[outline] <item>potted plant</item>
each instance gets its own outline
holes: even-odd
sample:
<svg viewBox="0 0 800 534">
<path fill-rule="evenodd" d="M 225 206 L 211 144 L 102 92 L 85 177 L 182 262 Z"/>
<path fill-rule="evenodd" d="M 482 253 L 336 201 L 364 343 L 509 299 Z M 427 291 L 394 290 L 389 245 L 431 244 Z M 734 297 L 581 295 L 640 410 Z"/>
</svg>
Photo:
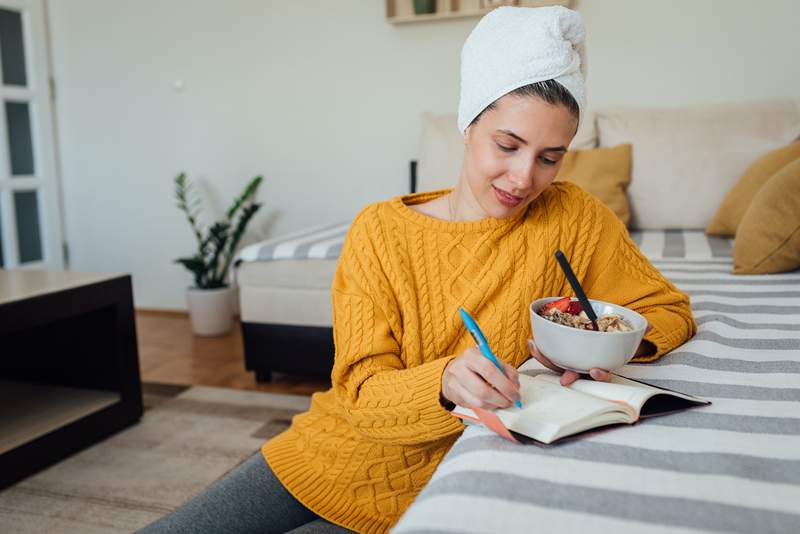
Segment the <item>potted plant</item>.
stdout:
<svg viewBox="0 0 800 534">
<path fill-rule="evenodd" d="M 194 256 L 179 258 L 174 261 L 184 266 L 193 274 L 195 284 L 187 289 L 187 300 L 193 333 L 203 336 L 212 336 L 225 334 L 231 330 L 233 313 L 232 290 L 227 281 L 228 271 L 239 243 L 249 222 L 262 205 L 254 200 L 262 179 L 261 176 L 254 177 L 235 200 L 227 211 L 224 218 L 204 227 L 198 221 L 198 213 L 202 203 L 185 174 L 181 173 L 175 179 L 177 205 L 185 214 L 196 238 L 198 247 Z"/>
</svg>

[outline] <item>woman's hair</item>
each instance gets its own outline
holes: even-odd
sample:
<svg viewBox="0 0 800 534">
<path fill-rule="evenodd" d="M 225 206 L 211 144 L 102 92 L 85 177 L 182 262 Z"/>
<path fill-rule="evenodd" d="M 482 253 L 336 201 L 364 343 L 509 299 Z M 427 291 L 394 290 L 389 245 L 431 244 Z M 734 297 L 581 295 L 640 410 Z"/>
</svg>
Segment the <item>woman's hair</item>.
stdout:
<svg viewBox="0 0 800 534">
<path fill-rule="evenodd" d="M 537 97 L 552 105 L 561 105 L 567 108 L 570 113 L 578 120 L 580 116 L 579 106 L 576 100 L 564 86 L 554 80 L 547 80 L 526 85 L 518 88 L 507 94 L 519 97 Z M 487 106 L 471 121 L 470 125 L 477 123 L 482 115 L 487 111 L 496 108 L 496 100 Z"/>
</svg>

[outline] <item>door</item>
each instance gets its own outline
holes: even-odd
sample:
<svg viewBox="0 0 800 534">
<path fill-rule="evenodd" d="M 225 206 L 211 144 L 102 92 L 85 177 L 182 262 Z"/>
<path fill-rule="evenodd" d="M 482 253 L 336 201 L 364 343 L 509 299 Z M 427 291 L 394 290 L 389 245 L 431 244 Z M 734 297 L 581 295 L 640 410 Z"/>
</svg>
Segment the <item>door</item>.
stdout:
<svg viewBox="0 0 800 534">
<path fill-rule="evenodd" d="M 51 92 L 44 7 L 43 0 L 0 0 L 0 268 L 62 269 L 64 265 L 61 225 L 60 199 L 56 173 Z"/>
</svg>

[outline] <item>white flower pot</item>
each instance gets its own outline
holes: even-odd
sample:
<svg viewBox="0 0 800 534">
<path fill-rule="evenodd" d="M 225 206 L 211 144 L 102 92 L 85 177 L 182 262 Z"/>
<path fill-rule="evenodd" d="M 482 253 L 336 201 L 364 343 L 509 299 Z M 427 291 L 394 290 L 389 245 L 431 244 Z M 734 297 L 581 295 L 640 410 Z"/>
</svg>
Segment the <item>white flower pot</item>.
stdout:
<svg viewBox="0 0 800 534">
<path fill-rule="evenodd" d="M 187 300 L 193 332 L 197 335 L 204 336 L 217 336 L 227 334 L 232 329 L 233 315 L 232 301 L 233 289 L 229 287 L 214 289 L 201 289 L 190 287 L 187 291 Z"/>
</svg>

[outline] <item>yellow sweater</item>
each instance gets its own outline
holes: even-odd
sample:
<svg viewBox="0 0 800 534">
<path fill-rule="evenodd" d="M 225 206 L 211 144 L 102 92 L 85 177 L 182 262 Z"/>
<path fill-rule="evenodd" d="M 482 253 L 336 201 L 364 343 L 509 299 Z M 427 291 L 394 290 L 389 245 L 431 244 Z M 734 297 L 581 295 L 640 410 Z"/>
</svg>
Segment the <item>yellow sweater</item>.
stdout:
<svg viewBox="0 0 800 534">
<path fill-rule="evenodd" d="M 614 213 L 573 184 L 554 183 L 522 213 L 510 218 L 463 222 L 446 222 L 417 213 L 407 205 L 428 201 L 445 191 L 399 197 L 366 207 L 351 224 L 332 285 L 335 353 L 331 390 L 313 395 L 310 411 L 295 417 L 290 428 L 264 445 L 262 451 L 271 468 L 291 494 L 322 518 L 360 532 L 384 532 L 393 526 L 425 484 L 464 426 L 440 404 L 441 377 L 447 363 L 473 343 L 456 312 L 461 305 L 475 316 L 497 356 L 519 367 L 529 356 L 525 341 L 530 337 L 528 304 L 539 297 L 573 294 L 553 255 L 557 247 L 565 252 L 589 297 L 628 306 L 644 315 L 653 327 L 646 338 L 657 347 L 657 354 L 640 360 L 652 360 L 686 341 L 696 330 L 687 297 L 661 276 L 641 254 Z"/>
</svg>

